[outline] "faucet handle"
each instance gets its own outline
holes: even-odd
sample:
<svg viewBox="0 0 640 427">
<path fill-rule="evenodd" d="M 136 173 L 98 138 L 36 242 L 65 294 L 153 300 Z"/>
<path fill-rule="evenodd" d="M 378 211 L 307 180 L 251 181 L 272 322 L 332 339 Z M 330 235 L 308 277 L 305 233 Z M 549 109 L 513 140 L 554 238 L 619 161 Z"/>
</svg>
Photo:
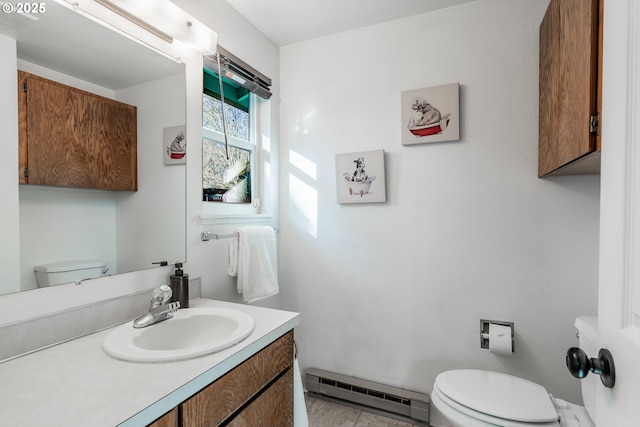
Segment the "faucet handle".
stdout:
<svg viewBox="0 0 640 427">
<path fill-rule="evenodd" d="M 172 291 L 171 287 L 165 284 L 163 284 L 154 290 L 154 296 L 158 295 L 158 298 L 162 297 L 162 304 L 164 304 L 169 301 L 172 295 Z"/>
<path fill-rule="evenodd" d="M 172 290 L 168 285 L 164 284 L 153 290 L 152 298 L 150 304 L 150 310 L 160 305 L 166 304 L 172 296 Z"/>
</svg>

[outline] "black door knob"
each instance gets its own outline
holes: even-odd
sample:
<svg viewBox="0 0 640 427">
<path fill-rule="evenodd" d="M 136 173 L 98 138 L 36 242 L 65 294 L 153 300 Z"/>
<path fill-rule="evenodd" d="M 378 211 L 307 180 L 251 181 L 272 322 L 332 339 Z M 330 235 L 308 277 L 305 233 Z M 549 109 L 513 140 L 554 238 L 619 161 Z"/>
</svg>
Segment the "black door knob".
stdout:
<svg viewBox="0 0 640 427">
<path fill-rule="evenodd" d="M 587 376 L 589 372 L 600 375 L 603 385 L 609 388 L 613 388 L 615 381 L 615 368 L 613 358 L 610 352 L 606 349 L 599 349 L 598 358 L 589 358 L 583 350 L 576 347 L 572 347 L 567 351 L 566 358 L 566 364 L 571 374 L 575 377 L 581 379 Z"/>
</svg>

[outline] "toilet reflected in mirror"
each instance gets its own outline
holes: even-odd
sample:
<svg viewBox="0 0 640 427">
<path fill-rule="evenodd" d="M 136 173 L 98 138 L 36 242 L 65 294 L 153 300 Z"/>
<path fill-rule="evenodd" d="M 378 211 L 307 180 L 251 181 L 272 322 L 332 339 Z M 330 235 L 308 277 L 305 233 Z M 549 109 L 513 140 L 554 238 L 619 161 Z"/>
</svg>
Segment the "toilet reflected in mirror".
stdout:
<svg viewBox="0 0 640 427">
<path fill-rule="evenodd" d="M 105 276 L 108 275 L 108 268 L 105 262 L 92 260 L 78 260 L 74 261 L 65 261 L 39 265 L 34 267 L 38 288 L 53 286 L 73 282 L 78 283 L 82 281 Z"/>
</svg>

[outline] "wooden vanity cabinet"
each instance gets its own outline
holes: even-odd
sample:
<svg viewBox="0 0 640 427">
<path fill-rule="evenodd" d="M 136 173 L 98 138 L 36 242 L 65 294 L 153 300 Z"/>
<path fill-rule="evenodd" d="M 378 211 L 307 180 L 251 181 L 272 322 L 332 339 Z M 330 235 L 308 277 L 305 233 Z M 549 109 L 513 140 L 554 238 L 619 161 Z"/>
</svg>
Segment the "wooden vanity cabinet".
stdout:
<svg viewBox="0 0 640 427">
<path fill-rule="evenodd" d="M 146 427 L 179 427 L 179 420 L 178 407 L 176 407 L 151 424 Z"/>
<path fill-rule="evenodd" d="M 22 71 L 18 71 L 19 127 L 19 183 L 95 189 L 137 191 L 137 112 L 136 107 L 71 87 Z"/>
<path fill-rule="evenodd" d="M 293 331 L 290 331 L 261 351 L 250 358 L 178 406 L 178 416 L 176 421 L 172 410 L 148 427 L 212 427 L 221 425 L 243 427 L 266 426 L 293 427 Z"/>
<path fill-rule="evenodd" d="M 599 114 L 601 110 L 602 25 L 603 0 L 551 0 L 540 27 L 539 64 L 539 176 L 593 173 L 600 173 L 600 159 Z"/>
</svg>

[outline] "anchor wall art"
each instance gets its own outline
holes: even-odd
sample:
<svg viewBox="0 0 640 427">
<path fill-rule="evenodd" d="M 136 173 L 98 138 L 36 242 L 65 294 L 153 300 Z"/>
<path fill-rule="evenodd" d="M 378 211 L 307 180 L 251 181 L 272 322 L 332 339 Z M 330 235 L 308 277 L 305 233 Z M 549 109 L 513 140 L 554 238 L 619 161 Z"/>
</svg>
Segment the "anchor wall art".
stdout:
<svg viewBox="0 0 640 427">
<path fill-rule="evenodd" d="M 338 203 L 353 203 L 386 202 L 384 159 L 384 150 L 380 150 L 367 151 L 343 154 L 336 154 L 336 177 L 337 199 Z"/>
<path fill-rule="evenodd" d="M 454 83 L 438 86 L 401 92 L 402 145 L 409 145 L 425 143 L 459 140 L 459 83 Z"/>
</svg>

